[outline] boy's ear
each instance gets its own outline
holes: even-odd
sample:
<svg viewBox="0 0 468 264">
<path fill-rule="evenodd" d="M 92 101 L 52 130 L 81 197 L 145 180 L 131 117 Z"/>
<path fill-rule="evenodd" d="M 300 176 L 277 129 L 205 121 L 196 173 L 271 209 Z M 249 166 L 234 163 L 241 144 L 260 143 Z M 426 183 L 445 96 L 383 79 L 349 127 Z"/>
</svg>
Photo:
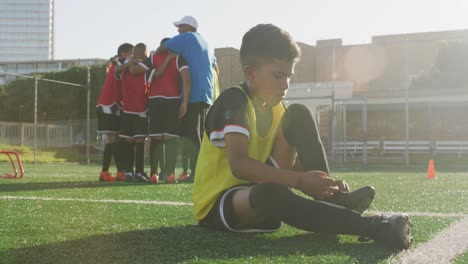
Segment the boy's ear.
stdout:
<svg viewBox="0 0 468 264">
<path fill-rule="evenodd" d="M 252 81 L 254 78 L 254 67 L 250 65 L 245 65 L 243 68 L 244 74 L 247 81 Z"/>
</svg>

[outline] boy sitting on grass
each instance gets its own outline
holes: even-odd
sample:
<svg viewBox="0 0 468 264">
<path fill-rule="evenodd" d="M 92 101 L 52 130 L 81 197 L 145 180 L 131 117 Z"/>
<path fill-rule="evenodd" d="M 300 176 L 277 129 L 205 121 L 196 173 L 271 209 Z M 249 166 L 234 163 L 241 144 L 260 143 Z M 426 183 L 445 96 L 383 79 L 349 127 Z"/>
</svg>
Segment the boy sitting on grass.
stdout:
<svg viewBox="0 0 468 264">
<path fill-rule="evenodd" d="M 261 24 L 252 28 L 244 35 L 240 51 L 240 57 L 246 81 L 239 86 L 225 90 L 210 109 L 205 121 L 205 131 L 197 166 L 193 193 L 194 215 L 200 226 L 234 232 L 270 232 L 280 229 L 283 222 L 299 229 L 319 233 L 356 235 L 377 241 L 395 249 L 408 249 L 411 243 L 411 223 L 407 215 L 377 216 L 361 216 L 362 211 L 367 209 L 374 196 L 373 187 L 365 187 L 354 192 L 348 192 L 347 183 L 330 178 L 326 157 L 314 119 L 306 107 L 302 105 L 291 105 L 286 109 L 282 102 L 286 95 L 295 65 L 300 56 L 300 49 L 289 33 L 271 24 Z M 290 187 L 298 190 L 315 199 L 304 198 L 292 192 Z"/>
</svg>

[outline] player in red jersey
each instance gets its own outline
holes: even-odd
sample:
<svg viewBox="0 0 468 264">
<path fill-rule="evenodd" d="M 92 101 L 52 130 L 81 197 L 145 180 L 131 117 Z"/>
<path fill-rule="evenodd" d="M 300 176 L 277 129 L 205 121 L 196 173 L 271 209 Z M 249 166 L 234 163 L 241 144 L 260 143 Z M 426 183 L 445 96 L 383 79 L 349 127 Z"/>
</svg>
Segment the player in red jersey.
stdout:
<svg viewBox="0 0 468 264">
<path fill-rule="evenodd" d="M 120 65 L 126 59 L 133 55 L 133 44 L 125 43 L 118 47 L 117 57 L 114 58 L 114 62 L 109 64 L 107 71 L 107 75 L 97 104 L 98 126 L 98 133 L 106 136 L 107 141 L 104 148 L 102 164 L 102 170 L 99 177 L 99 181 L 113 181 L 116 179 L 108 172 L 113 155 L 118 172 L 120 168 L 119 155 L 120 143 L 118 140 L 118 134 L 120 129 L 121 93 L 121 85 L 120 81 L 116 79 L 114 74 L 116 67 Z"/>
<path fill-rule="evenodd" d="M 150 182 L 155 183 L 164 178 L 169 183 L 176 183 L 175 172 L 177 153 L 177 140 L 180 136 L 181 122 L 181 118 L 187 113 L 187 106 L 191 90 L 191 83 L 189 67 L 183 57 L 166 52 L 154 54 L 144 62 L 148 68 L 147 72 L 149 88 L 149 125 L 151 139 L 150 150 L 151 174 Z M 161 67 L 167 68 L 161 76 L 155 77 L 155 71 Z M 159 161 L 161 164 L 161 172 L 158 177 L 157 170 Z M 163 66 L 166 57 L 171 57 L 167 64 Z M 170 38 L 166 38 L 161 41 L 162 44 Z M 140 67 L 141 72 L 144 67 Z"/>
<path fill-rule="evenodd" d="M 121 81 L 122 91 L 122 107 L 123 111 L 120 126 L 120 137 L 125 139 L 121 152 L 121 157 L 125 174 L 125 181 L 140 181 L 147 182 L 149 179 L 144 172 L 144 143 L 147 136 L 147 111 L 146 78 L 145 73 L 141 74 L 134 71 L 136 66 L 148 68 L 141 62 L 147 58 L 146 44 L 140 43 L 135 46 L 134 52 L 134 56 L 126 61 L 123 65 L 117 68 L 116 75 Z M 135 164 L 135 175 L 133 172 L 133 164 Z"/>
</svg>

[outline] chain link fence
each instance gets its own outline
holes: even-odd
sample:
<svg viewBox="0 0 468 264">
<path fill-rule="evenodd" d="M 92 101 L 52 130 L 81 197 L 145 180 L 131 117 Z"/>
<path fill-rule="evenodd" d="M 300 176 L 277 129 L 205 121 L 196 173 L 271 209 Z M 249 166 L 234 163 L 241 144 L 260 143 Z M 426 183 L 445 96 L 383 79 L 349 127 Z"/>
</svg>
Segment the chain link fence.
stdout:
<svg viewBox="0 0 468 264">
<path fill-rule="evenodd" d="M 0 96 L 0 106 L 2 110 L 0 114 L 0 148 L 11 148 L 18 149 L 22 152 L 27 152 L 25 159 L 36 162 L 41 161 L 76 161 L 89 163 L 98 151 L 99 143 L 96 132 L 95 97 L 99 93 L 102 83 L 95 83 L 92 92 L 90 67 L 87 67 L 79 82 L 67 82 L 36 76 L 31 76 L 0 72 L 0 74 L 16 77 L 15 85 L 3 85 L 3 96 Z"/>
</svg>

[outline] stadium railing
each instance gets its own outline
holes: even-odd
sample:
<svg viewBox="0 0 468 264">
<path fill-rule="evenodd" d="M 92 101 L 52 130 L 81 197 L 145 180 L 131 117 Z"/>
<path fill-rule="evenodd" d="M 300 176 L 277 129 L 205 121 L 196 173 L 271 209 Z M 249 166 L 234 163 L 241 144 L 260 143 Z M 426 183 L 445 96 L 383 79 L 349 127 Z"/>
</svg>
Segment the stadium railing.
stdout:
<svg viewBox="0 0 468 264">
<path fill-rule="evenodd" d="M 407 149 L 407 141 L 383 141 L 382 144 L 382 155 L 389 153 L 405 153 Z M 408 152 L 411 153 L 431 153 L 431 142 L 429 141 L 408 141 Z"/>
<path fill-rule="evenodd" d="M 365 148 L 365 143 L 362 141 L 348 141 L 344 142 L 337 142 L 335 146 L 336 150 L 338 153 L 342 153 L 346 152 L 346 155 L 350 155 L 351 157 L 357 155 L 361 155 L 363 152 Z M 380 148 L 380 142 L 378 141 L 367 141 L 366 148 L 368 153 L 370 153 Z"/>
<path fill-rule="evenodd" d="M 439 153 L 457 154 L 459 158 L 466 152 L 468 152 L 468 141 L 436 141 L 435 144 L 435 150 L 436 154 Z"/>
</svg>

